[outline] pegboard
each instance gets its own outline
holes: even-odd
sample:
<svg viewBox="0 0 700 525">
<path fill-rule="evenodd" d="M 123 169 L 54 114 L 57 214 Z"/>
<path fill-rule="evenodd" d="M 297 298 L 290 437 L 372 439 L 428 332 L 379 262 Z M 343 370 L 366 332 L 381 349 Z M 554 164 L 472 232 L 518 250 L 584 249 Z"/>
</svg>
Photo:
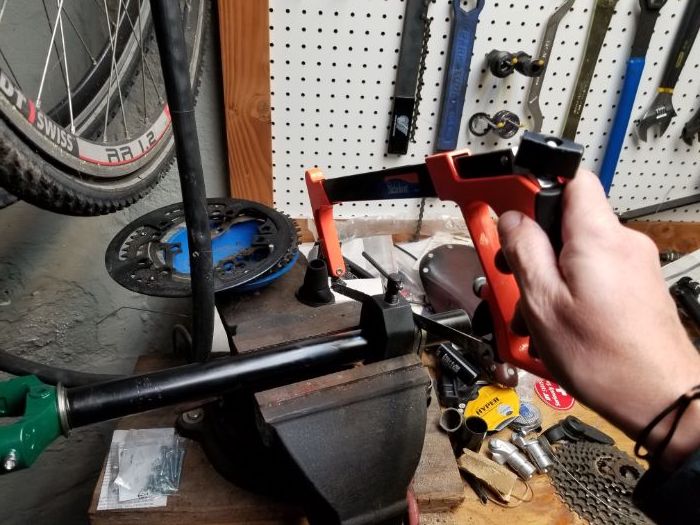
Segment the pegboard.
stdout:
<svg viewBox="0 0 700 525">
<path fill-rule="evenodd" d="M 444 74 L 447 66 L 452 7 L 450 0 L 433 0 L 429 13 L 433 19 L 416 134 L 406 156 L 386 155 L 393 90 L 401 40 L 405 2 L 396 0 L 270 0 L 270 53 L 274 206 L 298 218 L 311 216 L 304 180 L 304 170 L 317 165 L 330 177 L 417 163 L 434 151 Z M 491 50 L 524 51 L 536 56 L 547 21 L 561 0 L 505 1 L 486 0 L 477 30 L 458 148 L 467 147 L 474 153 L 517 146 L 519 135 L 508 141 L 492 135 L 480 138 L 468 135 L 467 120 L 476 112 L 494 113 L 504 108 L 516 112 L 524 123 L 530 121 L 525 101 L 531 79 L 516 73 L 503 80 L 492 76 L 485 68 L 485 55 Z M 617 212 L 625 212 L 700 193 L 700 143 L 689 147 L 680 139 L 681 131 L 700 103 L 700 41 L 698 37 L 673 97 L 677 114 L 666 135 L 641 143 L 630 126 L 609 198 Z M 587 147 L 583 164 L 596 172 L 602 160 L 636 26 L 639 0 L 619 0 L 598 63 L 576 139 Z M 558 135 L 562 130 L 586 42 L 595 0 L 578 0 L 560 24 L 541 95 L 544 123 L 542 132 Z M 635 103 L 633 118 L 640 118 L 653 101 L 686 0 L 669 0 L 661 13 L 651 44 L 644 74 Z M 336 207 L 337 218 L 365 216 L 410 219 L 418 215 L 419 200 L 349 203 Z M 430 198 L 425 209 L 427 219 L 459 214 L 454 205 Z M 467 8 L 474 7 L 476 0 L 462 1 Z"/>
</svg>

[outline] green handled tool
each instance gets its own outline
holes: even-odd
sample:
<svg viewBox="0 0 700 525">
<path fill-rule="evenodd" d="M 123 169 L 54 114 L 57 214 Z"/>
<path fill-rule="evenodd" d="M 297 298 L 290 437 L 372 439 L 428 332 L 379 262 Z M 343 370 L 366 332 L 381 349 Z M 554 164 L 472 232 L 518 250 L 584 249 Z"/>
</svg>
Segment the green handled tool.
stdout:
<svg viewBox="0 0 700 525">
<path fill-rule="evenodd" d="M 44 384 L 34 376 L 26 376 L 11 379 L 0 383 L 0 417 L 20 417 L 21 419 L 10 425 L 0 426 L 0 473 L 5 473 L 30 466 L 47 446 L 62 434 L 67 433 L 67 429 L 60 416 L 59 399 L 63 399 L 61 386 L 56 387 Z"/>
</svg>

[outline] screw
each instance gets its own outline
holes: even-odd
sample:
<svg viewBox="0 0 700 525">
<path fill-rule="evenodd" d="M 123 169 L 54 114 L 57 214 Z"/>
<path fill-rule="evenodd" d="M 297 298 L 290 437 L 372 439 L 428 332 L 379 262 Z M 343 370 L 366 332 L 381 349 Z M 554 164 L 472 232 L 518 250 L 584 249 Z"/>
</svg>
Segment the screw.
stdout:
<svg viewBox="0 0 700 525">
<path fill-rule="evenodd" d="M 203 409 L 200 408 L 185 412 L 182 415 L 183 421 L 188 424 L 194 424 L 199 422 L 203 418 L 204 414 Z"/>
<path fill-rule="evenodd" d="M 342 275 L 343 271 L 342 272 L 342 268 L 337 268 L 335 272 L 338 276 Z"/>
<path fill-rule="evenodd" d="M 473 290 L 475 295 L 480 297 L 480 292 L 483 287 L 487 282 L 485 277 L 483 276 L 479 276 L 474 279 L 473 284 Z"/>
<path fill-rule="evenodd" d="M 3 467 L 7 472 L 11 471 L 15 469 L 17 465 L 17 453 L 15 449 L 11 449 L 3 461 Z"/>
</svg>

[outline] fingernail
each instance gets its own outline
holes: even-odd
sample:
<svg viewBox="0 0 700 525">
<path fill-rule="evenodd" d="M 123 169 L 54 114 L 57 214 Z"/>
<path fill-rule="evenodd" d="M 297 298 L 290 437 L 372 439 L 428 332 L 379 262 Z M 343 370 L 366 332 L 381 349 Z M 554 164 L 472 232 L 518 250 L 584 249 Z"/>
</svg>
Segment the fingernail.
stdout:
<svg viewBox="0 0 700 525">
<path fill-rule="evenodd" d="M 498 228 L 501 233 L 507 233 L 514 229 L 520 225 L 523 219 L 523 214 L 519 212 L 515 211 L 508 211 L 501 215 L 498 222 Z"/>
</svg>

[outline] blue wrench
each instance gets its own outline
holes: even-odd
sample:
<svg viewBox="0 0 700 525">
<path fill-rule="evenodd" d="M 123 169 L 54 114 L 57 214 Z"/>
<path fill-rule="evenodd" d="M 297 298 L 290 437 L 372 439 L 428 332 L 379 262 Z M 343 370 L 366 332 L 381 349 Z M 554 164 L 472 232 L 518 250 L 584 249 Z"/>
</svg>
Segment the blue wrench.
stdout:
<svg viewBox="0 0 700 525">
<path fill-rule="evenodd" d="M 629 59 L 628 59 L 624 82 L 616 113 L 614 118 L 600 172 L 600 178 L 607 194 L 610 189 L 626 134 L 638 89 L 645 66 L 645 59 L 653 32 L 661 10 L 667 0 L 640 0 L 641 11 L 636 32 Z"/>
<path fill-rule="evenodd" d="M 462 116 L 475 37 L 479 16 L 485 4 L 485 0 L 477 0 L 477 6 L 468 12 L 462 8 L 460 0 L 453 0 L 453 26 L 451 34 L 449 63 L 446 75 L 438 133 L 436 151 L 447 151 L 454 150 L 457 145 Z"/>
</svg>

